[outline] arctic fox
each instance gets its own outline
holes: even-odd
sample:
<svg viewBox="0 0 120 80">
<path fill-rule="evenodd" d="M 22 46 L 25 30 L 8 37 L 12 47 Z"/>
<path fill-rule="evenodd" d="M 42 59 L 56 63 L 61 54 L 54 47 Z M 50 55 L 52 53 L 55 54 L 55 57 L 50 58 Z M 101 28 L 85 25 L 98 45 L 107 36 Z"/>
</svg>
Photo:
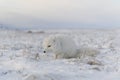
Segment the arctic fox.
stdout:
<svg viewBox="0 0 120 80">
<path fill-rule="evenodd" d="M 44 53 L 51 51 L 55 54 L 55 59 L 68 58 L 75 58 L 79 57 L 80 58 L 82 56 L 95 56 L 98 52 L 99 54 L 99 51 L 95 49 L 91 48 L 81 48 L 79 49 L 76 44 L 74 40 L 69 36 L 61 35 L 50 35 L 52 36 L 48 36 L 48 37 L 44 39 L 43 43 Z"/>
</svg>

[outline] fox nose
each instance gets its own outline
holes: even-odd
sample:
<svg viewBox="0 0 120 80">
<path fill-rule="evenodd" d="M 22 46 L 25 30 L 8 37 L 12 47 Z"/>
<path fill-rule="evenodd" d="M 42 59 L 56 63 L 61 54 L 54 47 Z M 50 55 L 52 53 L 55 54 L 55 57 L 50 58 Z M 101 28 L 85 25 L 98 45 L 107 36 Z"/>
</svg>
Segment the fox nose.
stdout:
<svg viewBox="0 0 120 80">
<path fill-rule="evenodd" d="M 45 53 L 46 53 L 46 51 L 42 51 Z"/>
</svg>

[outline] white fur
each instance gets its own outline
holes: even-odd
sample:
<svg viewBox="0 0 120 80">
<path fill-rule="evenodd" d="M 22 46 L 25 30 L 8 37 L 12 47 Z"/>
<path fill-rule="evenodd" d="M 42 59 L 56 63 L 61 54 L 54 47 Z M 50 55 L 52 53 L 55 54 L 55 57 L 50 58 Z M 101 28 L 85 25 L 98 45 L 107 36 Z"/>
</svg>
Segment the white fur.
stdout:
<svg viewBox="0 0 120 80">
<path fill-rule="evenodd" d="M 74 40 L 70 37 L 69 36 L 59 35 L 53 35 L 51 36 L 50 36 L 44 39 L 43 44 L 44 51 L 48 52 L 52 51 L 55 55 L 55 58 L 72 58 L 81 57 L 83 54 L 88 55 L 92 55 L 97 53 L 97 51 L 93 49 L 88 48 L 84 49 L 86 48 L 81 49 L 77 49 L 77 47 Z M 48 47 L 49 46 L 51 47 Z"/>
</svg>

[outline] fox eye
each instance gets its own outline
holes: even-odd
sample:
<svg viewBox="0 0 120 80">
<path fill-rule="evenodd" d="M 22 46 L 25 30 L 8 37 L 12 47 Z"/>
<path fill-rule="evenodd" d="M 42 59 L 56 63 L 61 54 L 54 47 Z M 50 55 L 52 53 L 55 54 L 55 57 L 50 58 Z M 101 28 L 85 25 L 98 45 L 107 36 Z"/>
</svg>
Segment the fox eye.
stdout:
<svg viewBox="0 0 120 80">
<path fill-rule="evenodd" d="M 51 47 L 51 45 L 48 45 L 48 47 Z"/>
</svg>

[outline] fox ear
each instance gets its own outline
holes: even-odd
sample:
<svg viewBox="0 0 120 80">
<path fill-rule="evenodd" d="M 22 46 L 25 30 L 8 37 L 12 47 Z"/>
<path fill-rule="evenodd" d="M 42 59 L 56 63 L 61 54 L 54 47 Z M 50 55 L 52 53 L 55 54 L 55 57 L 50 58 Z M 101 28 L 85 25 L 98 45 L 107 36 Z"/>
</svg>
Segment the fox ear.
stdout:
<svg viewBox="0 0 120 80">
<path fill-rule="evenodd" d="M 55 39 L 53 39 L 53 42 L 55 42 Z"/>
</svg>

